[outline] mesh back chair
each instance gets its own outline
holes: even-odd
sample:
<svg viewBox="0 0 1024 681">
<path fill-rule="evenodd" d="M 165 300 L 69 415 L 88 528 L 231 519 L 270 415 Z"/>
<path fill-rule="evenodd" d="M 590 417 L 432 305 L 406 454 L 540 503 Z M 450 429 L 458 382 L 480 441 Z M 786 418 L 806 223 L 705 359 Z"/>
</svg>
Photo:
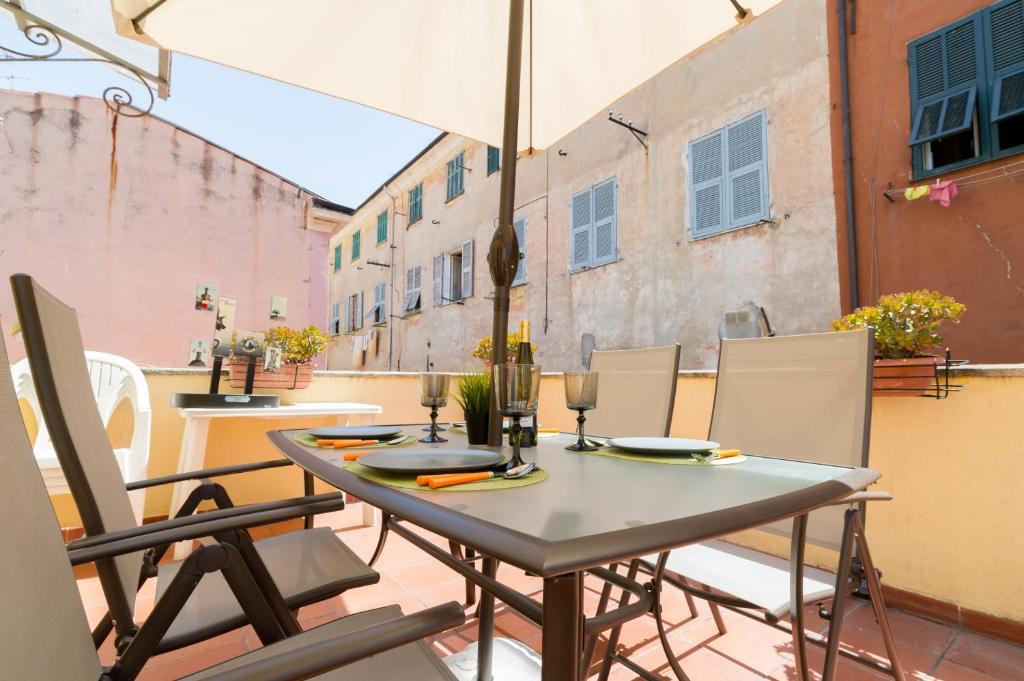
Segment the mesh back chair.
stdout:
<svg viewBox="0 0 1024 681">
<path fill-rule="evenodd" d="M 589 370 L 600 373 L 598 406 L 587 415 L 587 431 L 602 436 L 615 437 L 669 435 L 676 389 L 680 349 L 678 343 L 670 346 L 628 350 L 606 351 L 593 351 Z"/>
<path fill-rule="evenodd" d="M 327 528 L 307 529 L 254 542 L 244 529 L 222 531 L 217 523 L 244 516 L 250 518 L 249 528 L 264 523 L 259 519 L 272 516 L 270 523 L 340 509 L 344 503 L 339 493 L 234 507 L 223 488 L 207 478 L 287 464 L 284 460 L 173 475 L 125 486 L 94 399 L 75 312 L 23 274 L 11 277 L 36 391 L 49 433 L 83 522 L 86 537 L 70 544 L 71 549 L 97 546 L 116 537 L 155 535 L 184 526 L 194 527 L 197 537 L 211 536 L 234 545 L 272 607 L 277 623 L 256 628 L 264 644 L 301 631 L 294 613 L 299 608 L 339 594 L 352 587 L 376 583 L 380 578 Z M 118 651 L 133 645 L 147 655 L 170 650 L 229 631 L 249 622 L 245 606 L 231 585 L 216 573 L 203 580 L 158 639 L 150 633 L 151 617 L 140 629 L 134 621 L 134 604 L 138 587 L 148 578 L 157 577 L 157 602 L 163 598 L 187 562 L 159 563 L 170 544 L 166 541 L 132 553 L 121 553 L 97 560 L 97 569 L 109 611 L 93 632 L 97 648 L 114 628 Z M 172 483 L 185 479 L 203 480 L 171 520 L 137 526 L 127 491 Z M 215 500 L 220 510 L 193 516 L 201 500 Z"/>
<path fill-rule="evenodd" d="M 6 546 L 31 546 L 31 550 L 5 551 L 0 566 L 0 600 L 3 610 L 0 667 L 2 678 L 29 681 L 129 681 L 136 675 L 130 660 L 118 659 L 112 667 L 103 669 L 90 637 L 87 619 L 70 566 L 101 557 L 108 559 L 122 551 L 135 552 L 153 537 L 121 539 L 100 548 L 67 551 L 26 433 L 9 374 L 0 376 L 0 469 L 0 533 Z M 324 681 L 348 681 L 403 678 L 430 681 L 456 681 L 420 638 L 460 625 L 465 619 L 457 603 L 449 603 L 403 618 L 397 605 L 352 615 L 255 651 L 189 678 L 213 681 L 253 678 L 281 681 L 314 678 Z M 175 594 L 180 596 L 222 568 L 239 588 L 260 595 L 231 546 L 202 546 L 187 560 L 188 568 L 176 582 Z M 166 605 L 161 605 L 150 616 L 166 623 Z M 6 348 L 0 337 L 0 365 L 7 362 Z M 255 609 L 269 610 L 267 602 L 253 604 Z"/>
<path fill-rule="evenodd" d="M 851 332 L 722 341 L 709 438 L 728 448 L 738 448 L 749 454 L 780 455 L 792 459 L 850 467 L 867 467 L 873 358 L 873 337 L 871 329 Z M 885 493 L 865 492 L 791 521 L 775 523 L 762 529 L 790 537 L 792 554 L 788 561 L 722 541 L 714 541 L 673 550 L 646 564 L 649 570 L 664 572 L 666 582 L 710 602 L 720 633 L 726 632 L 716 604 L 760 617 L 793 633 L 798 678 L 808 680 L 802 605 L 832 601 L 832 612 L 843 613 L 844 598 L 857 586 L 850 581 L 853 546 L 856 542 L 892 667 L 851 654 L 847 655 L 902 679 L 877 579 L 863 535 L 862 515 L 864 501 L 891 499 Z M 803 566 L 804 547 L 806 542 L 840 551 L 839 575 Z M 832 617 L 828 639 L 813 637 L 812 642 L 826 646 L 824 679 L 834 678 L 842 616 Z M 680 678 L 686 678 L 672 654 L 669 661 Z M 790 627 L 778 623 L 787 613 L 792 618 Z"/>
</svg>

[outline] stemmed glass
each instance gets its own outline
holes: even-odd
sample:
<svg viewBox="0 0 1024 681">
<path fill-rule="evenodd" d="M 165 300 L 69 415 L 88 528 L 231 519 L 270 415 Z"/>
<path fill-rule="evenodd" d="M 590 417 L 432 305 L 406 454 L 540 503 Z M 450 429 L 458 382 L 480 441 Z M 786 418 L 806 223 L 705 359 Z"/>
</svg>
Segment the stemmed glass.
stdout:
<svg viewBox="0 0 1024 681">
<path fill-rule="evenodd" d="M 503 364 L 493 367 L 493 383 L 499 412 L 503 415 L 511 418 L 510 439 L 513 449 L 513 456 L 508 465 L 509 470 L 524 463 L 520 455 L 520 436 L 522 429 L 520 418 L 536 413 L 542 371 L 538 365 L 528 364 Z"/>
<path fill-rule="evenodd" d="M 595 408 L 597 400 L 599 374 L 595 372 L 581 371 L 583 372 L 566 372 L 564 377 L 567 408 L 577 411 L 578 435 L 577 442 L 564 448 L 570 451 L 596 451 L 598 447 L 588 444 L 584 436 L 585 411 Z"/>
<path fill-rule="evenodd" d="M 449 393 L 450 375 L 446 374 L 420 374 L 420 394 L 422 406 L 431 408 L 431 423 L 429 435 L 421 438 L 420 442 L 436 443 L 448 441 L 437 434 L 437 421 L 438 409 L 447 405 Z"/>
</svg>

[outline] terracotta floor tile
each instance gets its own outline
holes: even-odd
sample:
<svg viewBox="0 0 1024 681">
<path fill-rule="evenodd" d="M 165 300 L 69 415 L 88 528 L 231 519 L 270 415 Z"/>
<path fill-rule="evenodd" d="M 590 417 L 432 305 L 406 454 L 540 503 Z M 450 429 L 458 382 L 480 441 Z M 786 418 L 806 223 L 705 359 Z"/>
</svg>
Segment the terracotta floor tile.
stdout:
<svg viewBox="0 0 1024 681">
<path fill-rule="evenodd" d="M 946 653 L 943 659 L 961 666 L 968 667 L 985 673 L 994 678 L 1004 681 L 1019 681 L 1024 679 L 1024 648 L 982 636 L 966 632 L 961 632 Z"/>
<path fill-rule="evenodd" d="M 158 656 L 152 659 L 145 667 L 139 677 L 139 681 L 162 681 L 180 678 L 241 655 L 249 650 L 243 642 L 237 642 L 228 645 L 207 649 L 176 657 Z"/>
<path fill-rule="evenodd" d="M 946 660 L 941 663 L 936 669 L 933 675 L 934 681 L 994 681 L 999 678 L 992 676 L 980 671 Z M 1010 677 L 1016 680 L 1024 679 L 1024 674 L 1019 674 L 1015 677 Z"/>
</svg>

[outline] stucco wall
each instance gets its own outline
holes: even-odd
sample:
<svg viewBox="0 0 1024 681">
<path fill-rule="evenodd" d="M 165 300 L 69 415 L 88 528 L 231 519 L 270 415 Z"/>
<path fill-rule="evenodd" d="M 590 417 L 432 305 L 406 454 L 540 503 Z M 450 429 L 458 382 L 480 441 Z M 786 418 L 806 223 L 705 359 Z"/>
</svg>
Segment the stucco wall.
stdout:
<svg viewBox="0 0 1024 681">
<path fill-rule="evenodd" d="M 328 233 L 306 228 L 309 195 L 285 180 L 160 119 L 115 117 L 98 99 L 2 91 L 0 95 L 0 114 L 4 119 L 0 144 L 0 276 L 0 317 L 13 361 L 24 355 L 21 342 L 11 342 L 10 329 L 16 318 L 6 279 L 13 272 L 27 272 L 79 311 L 86 348 L 118 353 L 144 365 L 185 366 L 191 338 L 213 338 L 214 313 L 194 310 L 195 288 L 201 282 L 215 285 L 219 295 L 238 299 L 237 329 L 264 330 L 276 324 L 269 319 L 271 295 L 288 297 L 288 326 L 326 325 L 326 256 Z"/>
<path fill-rule="evenodd" d="M 512 289 L 511 328 L 523 317 L 531 320 L 540 364 L 554 370 L 579 368 L 583 334 L 593 334 L 598 348 L 627 348 L 681 342 L 683 367 L 714 366 L 722 314 L 752 301 L 764 307 L 779 334 L 826 330 L 839 311 L 834 202 L 832 191 L 825 6 L 814 0 L 788 0 L 771 11 L 740 26 L 660 73 L 611 106 L 649 133 L 647 152 L 628 131 L 608 121 L 604 111 L 544 152 L 519 159 L 515 218 L 527 218 L 527 285 Z M 404 269 L 413 263 L 424 266 L 423 313 L 394 321 L 393 369 L 424 370 L 458 370 L 474 362 L 468 355 L 479 338 L 490 334 L 491 286 L 485 258 L 497 212 L 499 175 L 486 176 L 486 147 L 462 138 L 447 135 L 356 213 L 351 224 L 331 239 L 346 251 L 342 271 L 331 278 L 333 301 L 360 289 L 368 301 L 384 270 L 349 261 L 351 230 L 362 230 L 363 253 L 383 261 L 388 249 L 374 249 L 377 214 L 396 196 L 398 213 L 407 213 L 407 191 L 424 181 L 424 220 L 408 229 L 405 215 L 397 215 L 395 286 L 392 313 L 404 298 Z M 690 239 L 686 155 L 688 142 L 765 109 L 772 222 L 696 241 Z M 578 273 L 569 273 L 569 205 L 572 194 L 614 176 L 617 181 L 618 261 Z M 474 296 L 463 304 L 433 308 L 431 258 L 469 238 L 474 238 L 476 262 Z M 445 163 L 463 148 L 466 152 L 465 194 L 445 205 Z M 331 343 L 330 368 L 352 367 L 352 339 L 344 336 Z M 367 368 L 387 368 L 386 328 L 380 354 Z"/>
<path fill-rule="evenodd" d="M 1024 174 L 1019 174 L 1024 155 L 1019 154 L 941 174 L 942 180 L 986 179 L 983 183 L 963 187 L 947 209 L 926 199 L 909 202 L 898 191 L 890 202 L 882 193 L 887 189 L 934 182 L 934 178 L 914 182 L 910 141 L 912 127 L 907 43 L 991 4 L 993 0 L 862 0 L 857 3 L 857 31 L 849 37 L 850 86 L 859 292 L 861 306 L 874 304 L 880 294 L 926 288 L 952 295 L 968 306 L 961 323 L 944 334 L 953 354 L 977 362 L 1019 362 L 1024 360 L 1024 247 L 1021 212 L 1024 207 Z M 845 211 L 840 130 L 838 39 L 835 24 L 836 0 L 830 0 L 833 84 L 837 206 L 840 216 L 844 300 L 849 301 Z"/>
</svg>

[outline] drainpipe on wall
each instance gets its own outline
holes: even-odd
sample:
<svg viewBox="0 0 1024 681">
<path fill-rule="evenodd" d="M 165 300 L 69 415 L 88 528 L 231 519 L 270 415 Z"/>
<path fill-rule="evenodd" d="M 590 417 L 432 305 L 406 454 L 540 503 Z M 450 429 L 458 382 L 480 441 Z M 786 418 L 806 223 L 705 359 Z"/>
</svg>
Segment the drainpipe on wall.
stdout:
<svg viewBox="0 0 1024 681">
<path fill-rule="evenodd" d="M 847 0 L 838 0 L 839 59 L 842 117 L 843 160 L 847 234 L 848 285 L 849 289 L 851 309 L 859 307 L 857 246 L 856 241 L 856 220 L 854 200 L 852 143 L 852 135 L 849 78 L 847 11 Z"/>
<path fill-rule="evenodd" d="M 391 212 L 388 261 L 389 267 L 389 283 L 387 290 L 385 317 L 388 333 L 388 371 L 392 371 L 393 327 L 393 311 L 395 268 L 395 236 L 397 229 L 397 195 L 393 196 L 383 187 L 385 192 L 391 200 Z"/>
</svg>

